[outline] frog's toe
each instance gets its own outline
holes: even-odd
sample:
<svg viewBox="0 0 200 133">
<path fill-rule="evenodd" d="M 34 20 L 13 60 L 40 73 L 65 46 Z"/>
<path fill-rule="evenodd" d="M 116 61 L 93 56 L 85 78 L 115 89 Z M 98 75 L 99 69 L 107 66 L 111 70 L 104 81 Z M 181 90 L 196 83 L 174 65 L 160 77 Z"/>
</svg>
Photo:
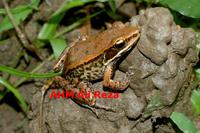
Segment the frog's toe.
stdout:
<svg viewBox="0 0 200 133">
<path fill-rule="evenodd" d="M 91 110 L 97 117 L 98 118 L 99 118 L 99 114 L 96 108 L 94 107 L 88 106 L 90 105 L 82 104 L 82 106 Z"/>
<path fill-rule="evenodd" d="M 134 75 L 133 68 L 128 68 L 130 69 L 126 72 L 126 76 L 129 78 Z"/>
<path fill-rule="evenodd" d="M 116 112 L 117 111 L 113 108 L 108 106 L 98 104 L 97 102 L 95 105 L 95 108 L 107 110 L 106 111 Z"/>
</svg>

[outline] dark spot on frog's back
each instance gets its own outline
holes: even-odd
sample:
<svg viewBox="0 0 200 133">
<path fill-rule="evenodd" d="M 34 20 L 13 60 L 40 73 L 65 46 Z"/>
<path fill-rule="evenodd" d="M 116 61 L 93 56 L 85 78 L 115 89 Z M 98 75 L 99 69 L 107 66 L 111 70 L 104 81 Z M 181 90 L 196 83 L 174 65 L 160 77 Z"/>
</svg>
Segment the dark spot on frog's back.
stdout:
<svg viewBox="0 0 200 133">
<path fill-rule="evenodd" d="M 93 64 L 94 67 L 97 67 L 98 65 L 95 61 Z"/>
<path fill-rule="evenodd" d="M 100 72 L 99 71 L 95 71 L 93 74 L 93 76 L 97 77 L 98 76 Z"/>
<path fill-rule="evenodd" d="M 85 69 L 89 71 L 90 70 L 92 69 L 88 66 L 86 66 Z"/>
<path fill-rule="evenodd" d="M 74 76 L 75 78 L 74 73 L 70 72 L 69 76 L 72 78 L 74 78 Z"/>
<path fill-rule="evenodd" d="M 99 69 L 94 70 L 94 73 L 98 73 L 99 71 Z"/>
<path fill-rule="evenodd" d="M 84 73 L 84 70 L 82 66 L 78 68 L 80 69 L 76 70 L 80 73 Z"/>
</svg>

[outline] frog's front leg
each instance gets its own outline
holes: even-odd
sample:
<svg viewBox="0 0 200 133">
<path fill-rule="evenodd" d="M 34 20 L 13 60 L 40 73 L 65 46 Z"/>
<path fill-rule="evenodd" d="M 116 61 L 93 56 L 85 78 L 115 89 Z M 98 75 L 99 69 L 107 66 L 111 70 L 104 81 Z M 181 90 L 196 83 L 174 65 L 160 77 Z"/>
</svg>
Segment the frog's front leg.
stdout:
<svg viewBox="0 0 200 133">
<path fill-rule="evenodd" d="M 74 95 L 70 97 L 75 101 L 75 102 L 85 107 L 91 109 L 97 116 L 96 110 L 94 108 L 107 110 L 108 111 L 115 111 L 110 107 L 108 107 L 103 105 L 99 105 L 96 101 L 95 96 L 94 98 L 94 93 L 91 82 L 85 81 L 79 81 L 78 79 L 74 79 L 71 84 L 69 81 L 62 77 L 56 77 L 54 80 L 55 84 L 60 87 L 64 89 L 73 93 Z"/>
<path fill-rule="evenodd" d="M 124 78 L 120 81 L 115 81 L 111 79 L 113 74 L 113 68 L 114 70 L 113 65 L 114 64 L 111 64 L 107 66 L 104 73 L 104 87 L 110 88 L 110 89 L 114 90 L 118 90 L 122 91 L 126 89 L 129 85 L 130 81 L 130 75 L 131 75 L 128 71 L 126 74 Z"/>
</svg>

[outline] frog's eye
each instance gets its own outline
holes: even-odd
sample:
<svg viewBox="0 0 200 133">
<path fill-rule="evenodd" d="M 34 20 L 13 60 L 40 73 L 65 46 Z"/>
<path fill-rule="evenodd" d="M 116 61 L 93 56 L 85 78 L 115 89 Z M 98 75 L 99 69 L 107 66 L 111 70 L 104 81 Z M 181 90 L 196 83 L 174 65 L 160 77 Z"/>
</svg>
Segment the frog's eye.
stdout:
<svg viewBox="0 0 200 133">
<path fill-rule="evenodd" d="M 124 40 L 120 39 L 116 41 L 116 45 L 120 44 L 124 42 Z"/>
<path fill-rule="evenodd" d="M 125 45 L 125 41 L 121 39 L 119 40 L 117 40 L 115 46 L 115 48 L 123 48 Z"/>
</svg>

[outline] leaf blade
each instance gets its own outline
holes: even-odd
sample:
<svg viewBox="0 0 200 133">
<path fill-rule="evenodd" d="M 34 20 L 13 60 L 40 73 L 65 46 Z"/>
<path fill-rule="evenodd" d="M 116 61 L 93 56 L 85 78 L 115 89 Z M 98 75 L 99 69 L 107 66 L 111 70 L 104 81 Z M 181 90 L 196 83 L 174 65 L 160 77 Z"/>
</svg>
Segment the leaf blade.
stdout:
<svg viewBox="0 0 200 133">
<path fill-rule="evenodd" d="M 191 17 L 194 18 L 200 18 L 200 12 L 199 14 L 200 10 L 200 4 L 199 0 L 160 0 L 159 3 L 163 5 L 167 5 L 168 6 L 172 9 L 179 12 L 181 14 L 185 16 Z"/>
<path fill-rule="evenodd" d="M 58 38 L 54 38 L 50 40 L 51 47 L 53 48 L 53 51 L 55 58 L 58 58 L 62 52 L 67 46 L 67 45 L 64 39 Z"/>
<path fill-rule="evenodd" d="M 6 66 L 0 65 L 0 71 L 9 73 L 10 74 L 21 77 L 37 78 L 48 78 L 60 75 L 62 73 L 51 73 L 53 72 L 49 73 L 40 74 L 38 73 L 31 73 L 18 70 L 11 68 Z"/>
<path fill-rule="evenodd" d="M 197 130 L 192 121 L 187 117 L 183 114 L 178 112 L 173 112 L 170 117 L 171 120 L 178 126 L 180 130 L 186 133 L 196 133 Z"/>
<path fill-rule="evenodd" d="M 64 2 L 60 8 L 50 17 L 49 22 L 45 23 L 45 24 L 40 31 L 38 35 L 38 39 L 45 40 L 49 40 L 53 38 L 55 34 L 57 27 L 59 23 L 62 19 L 64 17 L 64 13 L 70 9 L 76 7 L 83 5 L 86 3 L 92 1 L 90 0 L 84 0 L 86 1 L 79 0 L 75 0 L 77 1 Z"/>
<path fill-rule="evenodd" d="M 26 17 L 33 11 L 29 8 L 26 8 L 26 9 L 19 13 L 15 14 L 13 14 L 13 18 L 14 18 L 17 25 L 18 25 L 23 21 L 27 18 Z M 11 23 L 9 18 L 7 16 L 5 17 L 4 18 L 0 23 L 0 32 L 2 32 L 6 30 L 12 29 L 13 27 L 12 23 Z"/>
<path fill-rule="evenodd" d="M 192 95 L 190 101 L 191 99 L 192 105 L 196 114 L 199 115 L 200 113 L 200 91 L 194 90 L 193 89 Z"/>
<path fill-rule="evenodd" d="M 32 13 L 32 10 L 37 8 L 40 2 L 40 0 L 32 0 L 31 3 L 31 4 L 24 5 L 20 5 L 12 9 L 10 9 L 12 15 L 17 25 L 18 25 L 28 17 L 28 15 Z M 6 15 L 0 23 L 0 32 L 2 32 L 6 30 L 12 29 L 13 27 L 12 22 L 11 24 L 10 20 L 7 15 Z M 0 14 L 6 14 L 6 13 L 4 9 L 0 9 Z"/>
<path fill-rule="evenodd" d="M 0 84 L 4 85 L 9 91 L 11 91 L 18 100 L 19 102 L 19 104 L 23 111 L 26 112 L 28 111 L 28 107 L 25 101 L 25 100 L 18 90 L 14 87 L 7 81 L 1 77 L 0 78 Z"/>
</svg>

